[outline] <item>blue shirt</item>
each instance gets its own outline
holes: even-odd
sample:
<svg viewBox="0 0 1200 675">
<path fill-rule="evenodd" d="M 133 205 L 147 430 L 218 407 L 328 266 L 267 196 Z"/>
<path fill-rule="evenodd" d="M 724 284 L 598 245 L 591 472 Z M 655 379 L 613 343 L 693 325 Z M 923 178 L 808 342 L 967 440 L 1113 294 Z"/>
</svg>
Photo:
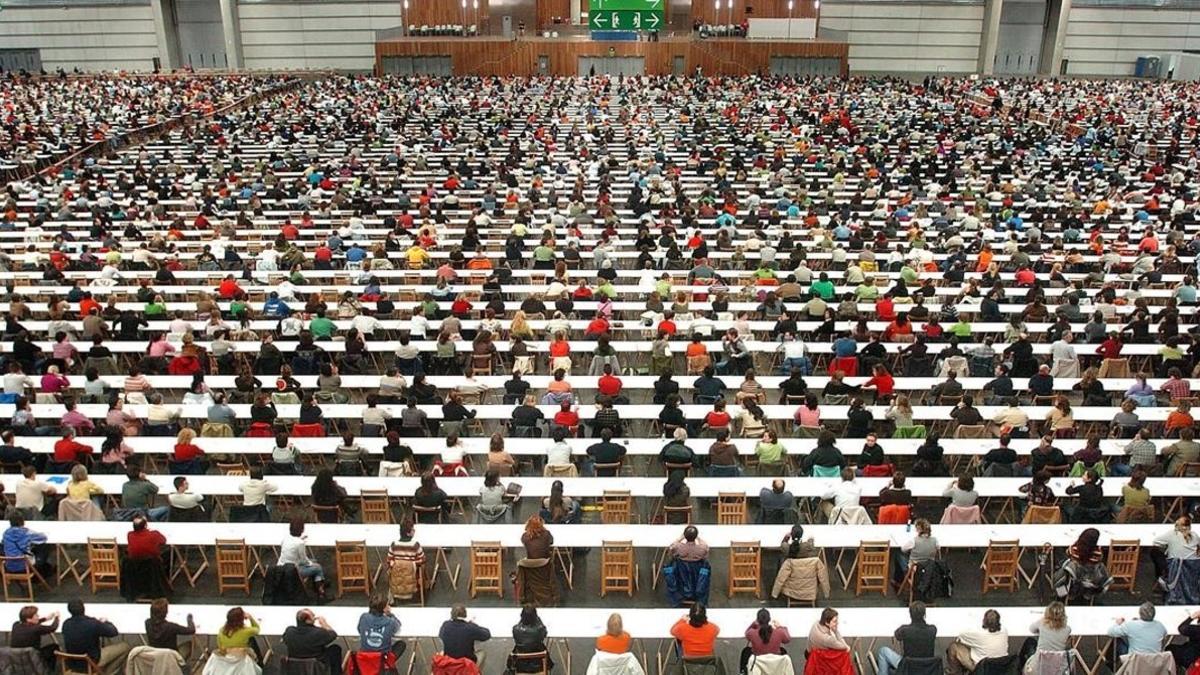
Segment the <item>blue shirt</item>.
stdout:
<svg viewBox="0 0 1200 675">
<path fill-rule="evenodd" d="M 857 343 L 853 338 L 847 337 L 843 337 L 836 340 L 834 344 L 835 355 L 839 358 L 853 356 L 857 350 Z"/>
<path fill-rule="evenodd" d="M 393 616 L 385 614 L 375 614 L 368 612 L 361 615 L 358 624 L 358 631 L 360 639 L 360 650 L 370 652 L 384 652 L 390 650 L 394 635 L 400 630 L 400 621 Z"/>
<path fill-rule="evenodd" d="M 31 549 L 34 545 L 48 542 L 45 534 L 34 532 L 24 527 L 11 527 L 5 530 L 2 540 L 3 550 L 3 556 L 11 558 L 22 558 L 31 554 Z M 10 560 L 5 562 L 5 568 L 10 572 L 24 572 L 26 566 L 19 560 Z"/>
<path fill-rule="evenodd" d="M 1112 637 L 1124 637 L 1129 647 L 1129 653 L 1157 653 L 1162 651 L 1163 640 L 1167 634 L 1165 627 L 1156 620 L 1146 621 L 1135 619 L 1116 624 L 1109 628 L 1108 635 Z"/>
<path fill-rule="evenodd" d="M 263 313 L 269 316 L 287 316 L 290 312 L 290 308 L 285 302 L 278 298 L 269 298 L 264 302 Z"/>
<path fill-rule="evenodd" d="M 366 258 L 366 251 L 356 245 L 349 249 L 346 253 L 346 259 L 350 262 L 360 262 Z"/>
</svg>

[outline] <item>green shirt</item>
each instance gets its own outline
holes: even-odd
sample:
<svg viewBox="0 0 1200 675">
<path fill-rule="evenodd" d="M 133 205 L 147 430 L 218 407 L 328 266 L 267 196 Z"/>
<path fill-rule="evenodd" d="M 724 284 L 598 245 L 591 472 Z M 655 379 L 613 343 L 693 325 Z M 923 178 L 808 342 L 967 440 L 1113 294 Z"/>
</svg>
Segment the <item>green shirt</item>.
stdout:
<svg viewBox="0 0 1200 675">
<path fill-rule="evenodd" d="M 810 290 L 818 294 L 822 299 L 827 300 L 832 299 L 834 295 L 835 289 L 833 282 L 829 280 L 819 281 L 813 282 Z"/>
<path fill-rule="evenodd" d="M 534 258 L 536 261 L 543 262 L 553 261 L 555 257 L 555 253 L 554 249 L 547 246 L 542 245 L 534 248 Z"/>
<path fill-rule="evenodd" d="M 781 443 L 769 443 L 761 441 L 755 446 L 755 452 L 760 462 L 771 463 L 776 463 L 780 462 L 784 454 L 784 449 Z"/>
<path fill-rule="evenodd" d="M 868 284 L 864 283 L 855 288 L 855 293 L 856 297 L 861 300 L 875 300 L 878 296 L 878 288 L 873 284 Z"/>
<path fill-rule="evenodd" d="M 901 278 L 905 280 L 905 282 L 910 284 L 916 282 L 918 278 L 917 272 L 912 267 L 904 266 L 901 270 Z"/>
<path fill-rule="evenodd" d="M 166 314 L 166 307 L 164 304 L 152 303 L 147 304 L 144 312 L 146 317 L 157 316 L 161 316 Z"/>
<path fill-rule="evenodd" d="M 335 323 L 326 317 L 316 317 L 310 321 L 309 329 L 315 337 L 331 337 L 336 329 Z"/>
<path fill-rule="evenodd" d="M 253 618 L 249 618 L 250 625 L 238 629 L 231 635 L 227 635 L 223 629 L 218 632 L 217 639 L 217 643 L 218 649 L 244 648 L 248 648 L 250 639 L 259 634 L 259 626 Z"/>
<path fill-rule="evenodd" d="M 606 282 L 597 288 L 596 293 L 604 296 L 610 299 L 615 298 L 617 294 L 615 287 L 610 283 Z"/>
<path fill-rule="evenodd" d="M 949 332 L 958 337 L 962 338 L 969 337 L 972 332 L 971 324 L 968 321 L 960 320 L 949 328 Z"/>
<path fill-rule="evenodd" d="M 247 309 L 247 303 L 239 300 L 231 301 L 230 308 L 230 314 L 236 317 L 239 317 L 246 313 Z"/>
</svg>

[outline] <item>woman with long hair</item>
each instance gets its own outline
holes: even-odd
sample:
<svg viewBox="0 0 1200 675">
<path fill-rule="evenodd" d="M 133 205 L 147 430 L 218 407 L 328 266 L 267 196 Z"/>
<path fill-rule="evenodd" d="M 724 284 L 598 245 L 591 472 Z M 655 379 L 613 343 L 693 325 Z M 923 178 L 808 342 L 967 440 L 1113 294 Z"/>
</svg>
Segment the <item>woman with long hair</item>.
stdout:
<svg viewBox="0 0 1200 675">
<path fill-rule="evenodd" d="M 690 489 L 685 482 L 685 473 L 679 469 L 670 472 L 667 480 L 663 487 L 663 507 L 685 507 L 690 505 Z M 667 524 L 683 524 L 690 521 L 689 514 L 685 512 L 667 511 L 665 518 Z"/>
<path fill-rule="evenodd" d="M 527 521 L 521 538 L 528 559 L 547 559 L 551 556 L 554 539 L 552 534 L 545 527 L 545 523 L 539 515 L 533 515 Z"/>
<path fill-rule="evenodd" d="M 251 650 L 256 661 L 261 665 L 262 658 L 255 637 L 260 633 L 260 627 L 255 618 L 247 613 L 240 607 L 234 607 L 227 612 L 226 621 L 218 633 L 217 638 L 217 649 L 227 652 L 231 650 Z"/>
<path fill-rule="evenodd" d="M 579 515 L 577 502 L 571 498 L 564 495 L 564 486 L 561 480 L 555 480 L 551 486 L 550 495 L 543 500 L 542 507 L 540 515 L 543 521 L 555 524 L 573 523 L 578 522 Z"/>
<path fill-rule="evenodd" d="M 838 611 L 828 607 L 823 609 L 819 619 L 811 628 L 808 640 L 808 649 L 813 650 L 825 650 L 850 651 L 850 647 L 841 636 L 839 629 Z"/>
<path fill-rule="evenodd" d="M 522 608 L 519 621 L 512 629 L 514 644 L 513 652 L 509 659 L 508 665 L 510 670 L 517 673 L 542 673 L 545 664 L 545 672 L 550 672 L 554 665 L 547 654 L 544 665 L 542 658 L 521 658 L 522 655 L 547 652 L 546 645 L 547 629 L 538 615 L 536 607 L 530 604 L 525 604 Z"/>
<path fill-rule="evenodd" d="M 765 608 L 759 608 L 755 620 L 746 630 L 744 635 L 749 645 L 743 649 L 741 653 L 739 672 L 746 672 L 751 656 L 774 655 L 783 655 L 787 653 L 783 646 L 790 642 L 791 638 L 787 628 L 772 620 L 769 610 Z"/>
</svg>

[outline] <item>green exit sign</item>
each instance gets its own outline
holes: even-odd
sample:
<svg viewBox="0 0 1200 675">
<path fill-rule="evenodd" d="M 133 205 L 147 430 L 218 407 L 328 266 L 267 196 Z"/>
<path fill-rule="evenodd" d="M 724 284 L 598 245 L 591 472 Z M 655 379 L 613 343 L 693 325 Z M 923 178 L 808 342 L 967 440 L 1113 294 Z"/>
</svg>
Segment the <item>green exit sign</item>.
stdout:
<svg viewBox="0 0 1200 675">
<path fill-rule="evenodd" d="M 609 31 L 632 31 L 643 30 L 654 31 L 665 27 L 664 0 L 589 0 L 589 25 L 592 30 Z"/>
<path fill-rule="evenodd" d="M 658 30 L 663 24 L 663 13 L 650 11 L 614 10 L 606 10 L 602 11 L 590 11 L 589 16 L 589 25 L 592 30 Z"/>
</svg>

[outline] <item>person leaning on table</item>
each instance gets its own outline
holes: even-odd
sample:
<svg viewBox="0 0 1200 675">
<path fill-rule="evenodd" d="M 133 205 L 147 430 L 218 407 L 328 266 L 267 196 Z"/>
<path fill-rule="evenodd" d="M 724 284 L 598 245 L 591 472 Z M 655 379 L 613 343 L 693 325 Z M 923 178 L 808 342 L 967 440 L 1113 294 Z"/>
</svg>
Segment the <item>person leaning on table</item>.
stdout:
<svg viewBox="0 0 1200 675">
<path fill-rule="evenodd" d="M 969 629 L 962 632 L 946 651 L 946 672 L 950 675 L 961 675 L 965 672 L 972 671 L 982 659 L 1002 657 L 1008 655 L 1008 633 L 1001 628 L 1000 614 L 995 609 L 989 609 L 984 614 L 981 629 Z"/>
</svg>

